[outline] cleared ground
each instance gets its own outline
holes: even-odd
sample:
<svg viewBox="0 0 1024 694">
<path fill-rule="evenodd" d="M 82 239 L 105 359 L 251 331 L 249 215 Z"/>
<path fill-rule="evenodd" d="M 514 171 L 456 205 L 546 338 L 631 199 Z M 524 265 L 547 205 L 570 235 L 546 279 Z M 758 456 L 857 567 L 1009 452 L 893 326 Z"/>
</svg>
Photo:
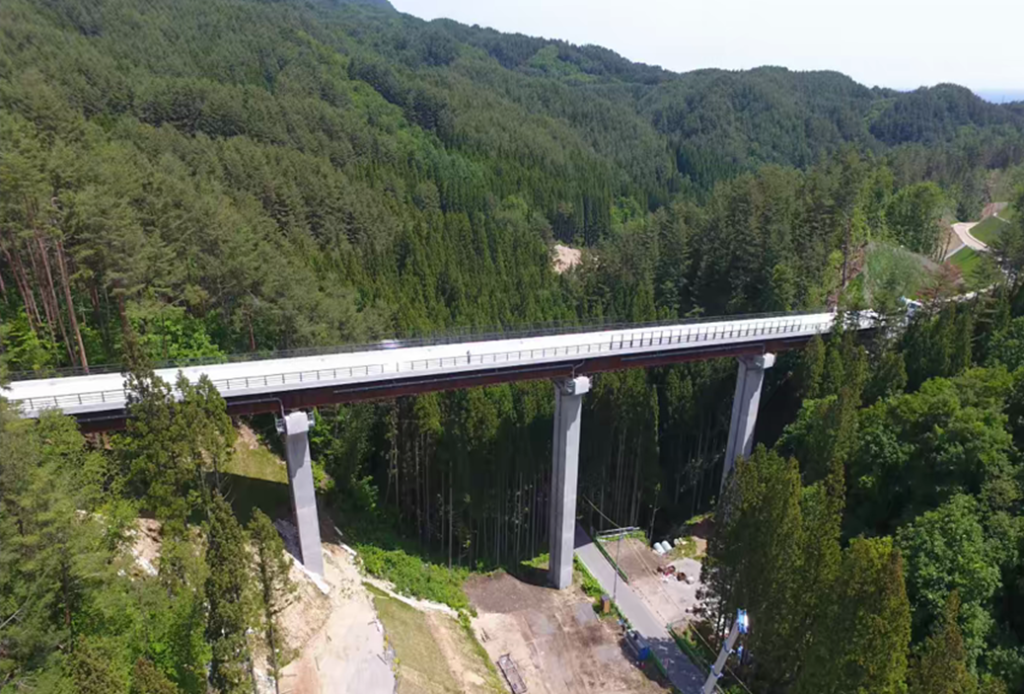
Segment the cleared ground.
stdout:
<svg viewBox="0 0 1024 694">
<path fill-rule="evenodd" d="M 399 694 L 492 694 L 503 690 L 496 673 L 489 668 L 486 656 L 459 622 L 446 614 L 421 611 L 367 584 L 367 588 L 372 594 L 379 619 L 383 623 L 388 644 L 394 649 Z"/>
<path fill-rule="evenodd" d="M 645 542 L 635 538 L 626 538 L 604 543 L 605 550 L 629 578 L 629 584 L 651 611 L 661 622 L 675 626 L 689 623 L 693 618 L 693 610 L 698 603 L 697 592 L 700 586 L 700 561 L 696 557 L 703 553 L 706 542 L 698 538 L 688 543 L 688 552 L 677 547 L 671 555 L 659 556 Z M 658 566 L 673 565 L 678 573 L 682 572 L 695 579 L 693 585 L 686 581 L 679 581 L 675 576 L 665 577 L 658 573 Z"/>
<path fill-rule="evenodd" d="M 385 645 L 385 632 L 378 621 L 370 595 L 362 585 L 360 574 L 353 558 L 341 548 L 330 543 L 324 543 L 325 579 L 330 588 L 329 595 L 324 595 L 303 576 L 296 576 L 300 589 L 298 599 L 284 612 L 283 621 L 289 645 L 297 651 L 296 659 L 284 668 L 280 684 L 281 693 L 301 694 L 392 694 L 395 687 L 395 678 Z"/>
<path fill-rule="evenodd" d="M 644 670 L 637 667 L 626 654 L 622 630 L 613 618 L 598 619 L 590 600 L 575 583 L 572 589 L 558 591 L 524 582 L 502 572 L 489 576 L 472 576 L 464 586 L 479 615 L 471 621 L 477 637 L 493 661 L 507 653 L 513 658 L 531 694 L 573 694 L 627 692 L 664 692 L 669 688 L 651 663 L 645 664 Z"/>
</svg>

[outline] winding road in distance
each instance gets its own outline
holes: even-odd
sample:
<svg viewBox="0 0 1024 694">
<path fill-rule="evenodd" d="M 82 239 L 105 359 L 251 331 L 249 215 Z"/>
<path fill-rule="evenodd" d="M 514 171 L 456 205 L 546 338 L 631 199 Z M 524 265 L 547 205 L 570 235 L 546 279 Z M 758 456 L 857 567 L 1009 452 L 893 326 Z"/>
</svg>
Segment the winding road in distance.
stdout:
<svg viewBox="0 0 1024 694">
<path fill-rule="evenodd" d="M 952 229 L 961 243 L 947 251 L 943 260 L 947 260 L 963 248 L 968 247 L 978 251 L 988 251 L 989 247 L 983 242 L 978 239 L 971 233 L 972 229 L 990 216 L 995 216 L 1003 221 L 1008 221 L 998 215 L 1009 203 L 989 203 L 984 209 L 981 220 L 973 222 L 957 222 L 952 224 Z"/>
</svg>

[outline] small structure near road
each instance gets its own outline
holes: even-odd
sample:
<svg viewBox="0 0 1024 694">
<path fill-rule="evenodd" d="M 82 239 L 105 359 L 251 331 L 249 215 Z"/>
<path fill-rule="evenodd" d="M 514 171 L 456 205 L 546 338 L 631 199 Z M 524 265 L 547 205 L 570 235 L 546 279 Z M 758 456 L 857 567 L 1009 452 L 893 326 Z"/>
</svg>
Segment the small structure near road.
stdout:
<svg viewBox="0 0 1024 694">
<path fill-rule="evenodd" d="M 512 690 L 513 694 L 522 694 L 528 691 L 526 685 L 521 676 L 515 663 L 512 659 L 509 654 L 504 654 L 498 660 L 498 665 L 504 675 Z"/>
</svg>

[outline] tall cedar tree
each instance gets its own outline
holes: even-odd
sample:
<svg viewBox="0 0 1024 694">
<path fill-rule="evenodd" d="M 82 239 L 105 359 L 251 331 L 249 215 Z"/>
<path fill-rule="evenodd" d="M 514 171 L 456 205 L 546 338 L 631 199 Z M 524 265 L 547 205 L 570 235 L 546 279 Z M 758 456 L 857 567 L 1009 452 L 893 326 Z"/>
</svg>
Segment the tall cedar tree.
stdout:
<svg viewBox="0 0 1024 694">
<path fill-rule="evenodd" d="M 206 561 L 209 573 L 206 582 L 206 596 L 208 603 L 206 639 L 211 645 L 212 655 L 209 678 L 211 686 L 221 694 L 235 694 L 252 691 L 252 682 L 250 673 L 251 655 L 246 632 L 257 624 L 253 602 L 251 560 L 246 533 L 235 517 L 231 508 L 218 491 L 211 496 L 210 512 L 206 530 L 207 542 Z"/>
<path fill-rule="evenodd" d="M 844 551 L 836 580 L 830 588 L 829 606 L 815 624 L 811 645 L 800 675 L 793 688 L 795 694 L 859 694 L 864 691 L 882 694 L 899 694 L 903 693 L 911 633 L 910 608 L 903 579 L 902 560 L 890 538 L 854 539 Z"/>
<path fill-rule="evenodd" d="M 269 653 L 271 672 L 275 679 L 275 689 L 279 692 L 280 664 L 285 643 L 285 635 L 280 624 L 278 616 L 286 606 L 288 598 L 295 591 L 295 586 L 289 575 L 291 565 L 281 538 L 269 517 L 259 509 L 255 509 L 248 527 L 249 536 L 253 544 L 256 585 L 260 598 L 261 626 Z"/>
</svg>

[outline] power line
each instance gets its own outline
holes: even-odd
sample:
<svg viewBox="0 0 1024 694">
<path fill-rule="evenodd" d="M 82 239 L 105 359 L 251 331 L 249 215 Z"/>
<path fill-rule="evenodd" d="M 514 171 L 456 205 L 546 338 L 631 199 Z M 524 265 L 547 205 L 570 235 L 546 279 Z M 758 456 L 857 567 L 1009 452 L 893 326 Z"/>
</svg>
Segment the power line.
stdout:
<svg viewBox="0 0 1024 694">
<path fill-rule="evenodd" d="M 658 574 L 648 566 L 636 547 L 629 546 L 645 571 L 649 571 L 654 578 L 658 579 L 658 588 L 662 593 L 673 605 L 679 612 L 685 612 L 685 608 L 681 610 L 678 601 L 666 591 Z M 624 528 L 618 524 L 601 511 L 586 495 L 580 495 L 598 514 L 614 526 L 614 530 Z M 743 688 L 749 694 L 754 694 L 750 689 L 726 662 L 725 668 L 729 673 Z M 704 644 L 714 654 L 714 648 L 697 629 L 690 629 Z M 621 543 L 624 538 L 620 537 L 617 541 L 621 548 Z M 614 574 L 618 576 L 618 566 Z"/>
</svg>

